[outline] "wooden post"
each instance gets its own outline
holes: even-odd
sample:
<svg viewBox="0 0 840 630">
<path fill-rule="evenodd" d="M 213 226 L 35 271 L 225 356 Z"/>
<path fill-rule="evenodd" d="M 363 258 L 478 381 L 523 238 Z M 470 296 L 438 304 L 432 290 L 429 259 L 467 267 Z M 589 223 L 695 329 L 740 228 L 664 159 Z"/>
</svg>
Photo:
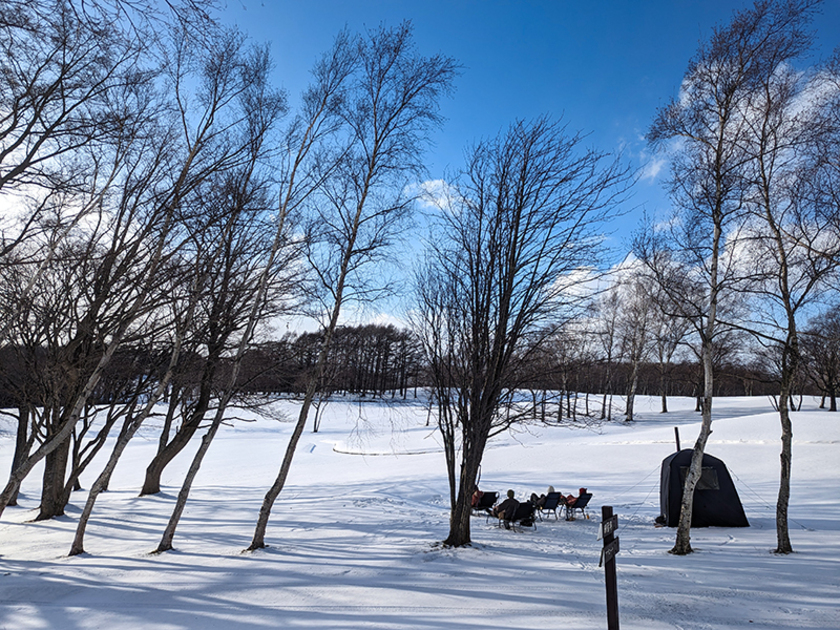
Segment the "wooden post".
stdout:
<svg viewBox="0 0 840 630">
<path fill-rule="evenodd" d="M 613 535 L 618 526 L 617 517 L 613 515 L 613 506 L 602 506 L 602 521 L 599 536 L 603 538 L 602 563 L 605 569 L 606 595 L 608 630 L 619 630 L 619 623 L 616 566 L 615 556 L 619 550 L 619 539 Z"/>
<path fill-rule="evenodd" d="M 681 450 L 680 445 L 679 427 L 674 427 L 675 434 L 676 440 L 676 449 L 678 453 Z"/>
</svg>

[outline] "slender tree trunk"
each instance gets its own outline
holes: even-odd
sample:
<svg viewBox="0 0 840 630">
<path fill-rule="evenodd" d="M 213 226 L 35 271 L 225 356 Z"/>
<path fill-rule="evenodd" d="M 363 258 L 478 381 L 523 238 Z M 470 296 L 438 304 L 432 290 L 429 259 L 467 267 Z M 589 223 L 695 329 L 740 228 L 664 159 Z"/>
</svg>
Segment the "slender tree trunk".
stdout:
<svg viewBox="0 0 840 630">
<path fill-rule="evenodd" d="M 30 408 L 26 405 L 22 405 L 18 407 L 16 441 L 16 445 L 11 468 L 13 472 L 27 456 L 31 447 L 31 442 L 29 434 Z M 11 495 L 8 505 L 12 506 L 16 506 L 19 492 L 19 485 Z"/>
<path fill-rule="evenodd" d="M 125 427 L 118 438 L 110 457 L 103 470 L 92 485 L 84 507 L 78 521 L 74 539 L 68 555 L 72 556 L 84 553 L 84 539 L 87 524 L 98 496 L 107 490 L 110 479 L 117 464 L 129 441 L 142 421 L 138 422 L 126 419 Z"/>
<path fill-rule="evenodd" d="M 258 519 L 252 541 L 247 550 L 251 551 L 266 547 L 265 538 L 268 523 L 273 505 L 283 488 L 285 484 L 299 440 L 304 430 L 316 384 L 313 380 L 308 387 L 298 419 L 286 449 L 283 461 L 275 481 L 269 489 L 265 497 L 259 513 Z"/>
<path fill-rule="evenodd" d="M 635 397 L 638 384 L 638 363 L 634 361 L 629 387 L 626 400 L 627 400 L 625 416 L 626 414 L 626 421 L 631 422 L 634 420 L 634 409 Z"/>
<path fill-rule="evenodd" d="M 178 495 L 172 514 L 155 553 L 161 553 L 172 549 L 174 536 L 187 502 L 193 483 L 211 443 L 221 424 L 227 404 L 227 399 L 224 404 L 219 405 L 210 427 L 202 438 L 200 446 L 194 457 Z"/>
<path fill-rule="evenodd" d="M 546 421 L 547 392 L 544 388 L 541 392 L 540 409 L 540 421 L 544 424 Z"/>
<path fill-rule="evenodd" d="M 780 455 L 780 484 L 776 510 L 777 545 L 775 552 L 781 554 L 787 554 L 793 551 L 789 535 L 788 520 L 788 510 L 790 495 L 791 467 L 792 455 L 792 440 L 793 434 L 789 411 L 784 393 L 780 400 L 779 412 L 782 429 L 782 434 L 781 438 L 782 448 Z"/>
<path fill-rule="evenodd" d="M 331 343 L 337 324 L 340 312 L 344 283 L 349 262 L 349 256 L 345 256 L 340 275 L 336 299 L 328 326 L 326 330 L 313 375 L 309 380 L 299 416 L 286 450 L 280 469 L 274 482 L 265 495 L 259 514 L 252 541 L 247 550 L 251 551 L 265 547 L 265 534 L 273 505 L 283 488 L 285 484 L 298 443 L 303 432 L 319 383 L 323 376 Z M 359 217 L 357 213 L 357 222 Z"/>
<path fill-rule="evenodd" d="M 693 510 L 694 491 L 702 473 L 702 462 L 706 444 L 711 433 L 713 392 L 713 364 L 711 343 L 707 340 L 711 337 L 712 322 L 707 330 L 707 336 L 703 341 L 702 358 L 705 376 L 704 381 L 705 395 L 703 399 L 701 429 L 694 446 L 692 457 L 685 483 L 681 503 L 680 513 L 675 544 L 670 553 L 678 555 L 684 555 L 692 553 L 690 542 L 690 533 Z M 710 318 L 714 323 L 714 312 Z"/>
<path fill-rule="evenodd" d="M 783 352 L 779 404 L 779 413 L 782 432 L 781 439 L 782 449 L 780 455 L 780 486 L 777 500 L 776 513 L 777 546 L 775 552 L 781 554 L 787 554 L 793 551 L 789 535 L 788 518 L 788 512 L 790 493 L 793 431 L 788 402 L 799 365 L 799 345 L 794 312 L 789 309 L 788 318 L 788 333 Z"/>
<path fill-rule="evenodd" d="M 667 396 L 667 379 L 664 371 L 660 373 L 660 381 L 661 403 L 661 413 L 668 413 Z"/>
</svg>

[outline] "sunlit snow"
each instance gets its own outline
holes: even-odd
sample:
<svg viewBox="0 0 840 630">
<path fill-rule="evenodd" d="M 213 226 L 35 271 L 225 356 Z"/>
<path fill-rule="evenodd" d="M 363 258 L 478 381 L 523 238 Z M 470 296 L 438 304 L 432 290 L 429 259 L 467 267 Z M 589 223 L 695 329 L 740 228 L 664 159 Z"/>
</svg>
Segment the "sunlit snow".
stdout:
<svg viewBox="0 0 840 630">
<path fill-rule="evenodd" d="M 638 399 L 636 422 L 570 427 L 532 426 L 490 442 L 482 467 L 481 488 L 503 492 L 511 487 L 520 499 L 551 486 L 568 493 L 584 486 L 594 493 L 590 519 L 537 521 L 536 530 L 508 531 L 473 516 L 471 548 L 445 549 L 436 544 L 447 536 L 448 486 L 438 437 L 421 403 L 332 402 L 324 411 L 321 432 L 303 435 L 287 486 L 274 508 L 265 550 L 245 554 L 263 495 L 276 474 L 292 424 L 266 420 L 225 426 L 210 449 L 177 532 L 174 552 L 153 555 L 192 454 L 184 452 L 165 473 L 163 495 L 138 498 L 143 472 L 156 449 L 156 427 L 150 425 L 135 439 L 118 467 L 109 492 L 100 497 L 87 533 L 85 556 L 66 557 L 86 492 L 75 492 L 65 517 L 45 522 L 27 522 L 37 514 L 39 469 L 25 482 L 19 508 L 8 508 L 0 520 L 0 628 L 195 630 L 293 628 L 467 629 L 480 627 L 606 629 L 605 590 L 596 537 L 601 505 L 612 505 L 619 516 L 618 586 L 622 629 L 840 629 L 840 414 L 820 411 L 810 398 L 794 416 L 793 473 L 790 522 L 794 555 L 774 556 L 780 427 L 768 398 L 715 399 L 715 422 L 707 451 L 728 463 L 752 527 L 744 529 L 693 529 L 694 554 L 680 558 L 667 553 L 674 541 L 674 529 L 653 527 L 659 511 L 658 479 L 661 460 L 675 450 L 673 426 L 680 426 L 683 447 L 691 446 L 700 422 L 691 399 L 670 399 L 671 413 L 659 414 L 657 399 Z M 0 420 L 0 470 L 8 472 L 14 444 L 13 426 L 5 419 Z M 87 489 L 98 471 L 95 463 L 81 481 Z M 284 401 L 291 417 L 297 404 Z"/>
</svg>

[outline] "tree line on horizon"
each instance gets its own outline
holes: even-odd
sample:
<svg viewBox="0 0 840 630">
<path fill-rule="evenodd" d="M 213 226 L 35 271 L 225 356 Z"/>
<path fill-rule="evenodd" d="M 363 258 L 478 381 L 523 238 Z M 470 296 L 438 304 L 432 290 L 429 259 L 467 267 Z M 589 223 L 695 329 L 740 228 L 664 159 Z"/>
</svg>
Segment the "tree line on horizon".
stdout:
<svg viewBox="0 0 840 630">
<path fill-rule="evenodd" d="M 554 411 L 551 417 L 589 415 L 570 399 L 583 394 L 626 398 L 631 393 L 662 398 L 661 412 L 668 412 L 668 397 L 693 397 L 699 401 L 702 388 L 702 369 L 686 337 L 667 363 L 661 350 L 665 339 L 648 338 L 639 365 L 634 368 L 631 342 L 632 328 L 619 326 L 618 332 L 604 328 L 567 334 L 545 348 L 526 368 L 518 386 L 545 399 L 548 391 L 568 398 L 562 411 Z M 318 392 L 320 397 L 347 396 L 385 400 L 415 398 L 431 384 L 418 337 L 409 330 L 389 325 L 340 325 L 336 330 Z M 279 339 L 253 343 L 243 357 L 235 395 L 237 404 L 258 409 L 273 402 L 275 395 L 302 396 L 321 343 L 322 332 L 286 333 Z M 837 394 L 840 389 L 840 309 L 835 308 L 813 318 L 803 334 L 803 359 L 794 397 L 818 396 L 821 408 L 837 411 Z M 5 346 L 0 348 L 0 405 L 17 423 L 45 405 L 51 394 L 51 385 L 37 376 L 60 368 L 50 348 Z M 112 404 L 125 405 L 152 392 L 163 376 L 168 349 L 125 345 L 115 355 L 109 369 L 88 401 L 92 409 Z M 775 396 L 778 392 L 778 370 L 773 356 L 763 353 L 744 355 L 738 339 L 733 337 L 718 352 L 715 396 Z M 183 353 L 162 401 L 178 400 L 180 408 L 200 391 L 207 355 Z M 212 387 L 223 388 L 230 358 L 223 356 Z M 614 419 L 608 404 L 600 406 L 608 420 Z M 614 346 L 604 351 L 604 340 L 612 341 Z M 626 417 L 627 405 L 622 403 L 620 417 Z M 608 319 L 588 322 L 600 325 L 612 321 Z M 28 407 L 32 409 L 29 414 L 18 411 Z M 634 369 L 637 382 L 633 387 Z"/>
<path fill-rule="evenodd" d="M 451 57 L 419 53 L 410 23 L 340 34 L 311 70 L 311 83 L 296 104 L 272 84 L 269 52 L 213 19 L 213 1 L 0 0 L 0 344 L 0 401 L 19 427 L 11 474 L 0 494 L 0 513 L 15 502 L 21 482 L 43 461 L 39 520 L 61 516 L 81 475 L 107 445 L 111 450 L 89 491 L 69 554 L 83 553 L 86 523 L 127 445 L 148 417 L 163 417 L 157 452 L 147 467 L 141 495 L 160 493 L 161 472 L 197 437 L 201 436 L 156 551 L 169 551 L 194 481 L 227 412 L 239 406 L 260 409 L 277 394 L 293 394 L 301 402 L 288 444 L 260 508 L 249 550 L 263 549 L 271 511 L 284 486 L 305 426 L 318 430 L 323 405 L 338 392 L 374 399 L 407 397 L 423 386 L 444 444 L 451 509 L 447 546 L 470 544 L 470 499 L 488 439 L 519 421 L 573 421 L 596 409 L 597 420 L 612 420 L 611 397 L 622 397 L 622 418 L 632 422 L 637 395 L 678 395 L 694 395 L 703 420 L 686 486 L 674 553 L 689 553 L 691 500 L 711 422 L 714 395 L 772 394 L 783 426 L 782 478 L 777 514 L 778 552 L 792 551 L 787 534 L 792 410 L 802 394 L 821 394 L 836 411 L 840 221 L 840 56 L 798 69 L 812 45 L 808 29 L 820 2 L 808 0 L 760 0 L 714 32 L 689 63 L 680 94 L 657 112 L 647 138 L 670 158 L 673 215 L 647 219 L 634 238 L 632 262 L 608 270 L 602 231 L 633 186 L 634 174 L 621 158 L 584 146 L 585 136 L 549 116 L 520 121 L 467 149 L 464 166 L 440 190 L 422 191 L 430 132 L 442 124 L 439 107 L 462 70 Z M 423 194 L 429 231 L 407 294 L 390 264 Z M 406 327 L 341 324 L 350 308 L 363 310 L 401 292 L 411 303 Z M 301 315 L 318 322 L 318 332 L 275 336 L 270 326 L 280 318 Z"/>
</svg>

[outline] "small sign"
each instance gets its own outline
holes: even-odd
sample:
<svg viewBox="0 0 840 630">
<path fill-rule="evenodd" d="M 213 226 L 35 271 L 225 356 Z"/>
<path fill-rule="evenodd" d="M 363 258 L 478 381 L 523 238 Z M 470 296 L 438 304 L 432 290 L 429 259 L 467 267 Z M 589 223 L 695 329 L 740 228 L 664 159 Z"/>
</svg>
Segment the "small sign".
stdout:
<svg viewBox="0 0 840 630">
<path fill-rule="evenodd" d="M 617 589 L 617 570 L 615 557 L 619 550 L 619 539 L 613 535 L 618 526 L 618 518 L 614 515 L 612 506 L 602 506 L 601 526 L 599 528 L 599 539 L 603 538 L 604 544 L 599 565 L 605 568 L 605 578 L 607 613 L 607 624 L 608 630 L 619 630 L 618 596 Z"/>
<path fill-rule="evenodd" d="M 615 532 L 618 528 L 618 519 L 617 515 L 613 515 L 613 516 L 606 520 L 601 523 L 599 527 L 598 535 L 597 540 L 600 540 L 609 535 Z"/>
<path fill-rule="evenodd" d="M 619 551 L 619 540 L 620 539 L 616 538 L 602 549 L 600 562 L 599 563 L 599 567 L 603 566 L 606 563 L 608 563 L 613 560 L 615 556 Z"/>
</svg>

